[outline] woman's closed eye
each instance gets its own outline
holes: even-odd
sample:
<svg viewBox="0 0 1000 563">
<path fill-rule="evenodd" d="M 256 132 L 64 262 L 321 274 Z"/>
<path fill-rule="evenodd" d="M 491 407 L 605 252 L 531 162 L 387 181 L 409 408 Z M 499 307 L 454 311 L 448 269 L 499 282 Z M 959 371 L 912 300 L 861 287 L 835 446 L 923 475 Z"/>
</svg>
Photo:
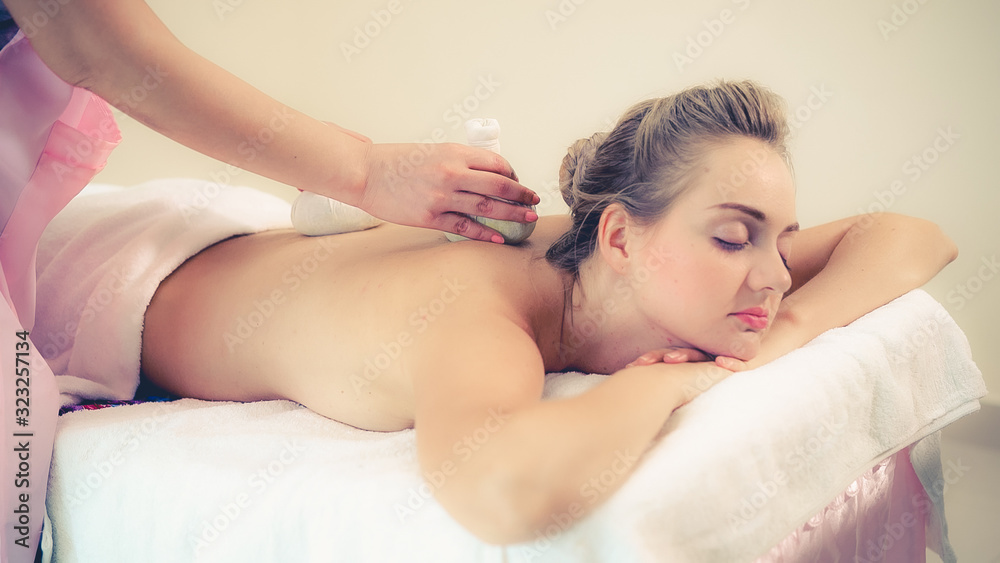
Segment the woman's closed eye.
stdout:
<svg viewBox="0 0 1000 563">
<path fill-rule="evenodd" d="M 736 239 L 730 240 L 720 237 L 713 237 L 713 240 L 718 247 L 727 252 L 736 252 L 745 249 L 751 244 L 748 240 L 741 242 L 735 242 Z M 779 251 L 779 255 L 786 270 L 792 271 L 784 254 Z"/>
<path fill-rule="evenodd" d="M 730 221 L 715 228 L 711 235 L 716 246 L 722 250 L 728 252 L 736 252 L 751 246 L 752 232 L 749 226 L 741 222 L 734 222 Z"/>
<path fill-rule="evenodd" d="M 713 237 L 714 240 L 717 246 L 723 250 L 729 252 L 735 252 L 743 249 L 750 245 L 749 241 L 745 241 L 739 242 L 735 240 L 726 240 L 725 238 Z"/>
</svg>

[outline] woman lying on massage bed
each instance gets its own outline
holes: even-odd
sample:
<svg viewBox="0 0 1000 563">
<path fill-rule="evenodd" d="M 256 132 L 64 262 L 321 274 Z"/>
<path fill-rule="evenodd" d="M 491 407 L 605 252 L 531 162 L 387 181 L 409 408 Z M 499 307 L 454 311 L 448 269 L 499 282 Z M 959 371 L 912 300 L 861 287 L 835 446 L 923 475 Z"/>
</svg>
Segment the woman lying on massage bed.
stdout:
<svg viewBox="0 0 1000 563">
<path fill-rule="evenodd" d="M 541 218 L 531 239 L 518 247 L 447 241 L 441 232 L 390 225 L 324 240 L 282 230 L 232 238 L 209 247 L 186 262 L 161 284 L 145 316 L 142 367 L 150 381 L 182 396 L 223 400 L 290 399 L 326 416 L 360 428 L 389 431 L 415 427 L 420 467 L 449 477 L 434 495 L 455 519 L 488 543 L 526 541 L 555 514 L 580 501 L 581 486 L 623 457 L 643 453 L 674 410 L 734 371 L 760 365 L 795 349 L 826 330 L 846 324 L 929 280 L 957 255 L 954 244 L 930 222 L 888 214 L 842 220 L 799 231 L 780 98 L 752 82 L 695 88 L 633 106 L 611 132 L 576 142 L 565 159 L 560 182 L 572 214 Z M 540 401 L 545 373 L 565 370 L 614 375 L 595 388 L 570 400 Z M 237 321 L 261 303 L 271 316 L 245 339 L 233 337 Z M 312 261 L 319 267 L 306 275 L 301 265 Z"/>
</svg>

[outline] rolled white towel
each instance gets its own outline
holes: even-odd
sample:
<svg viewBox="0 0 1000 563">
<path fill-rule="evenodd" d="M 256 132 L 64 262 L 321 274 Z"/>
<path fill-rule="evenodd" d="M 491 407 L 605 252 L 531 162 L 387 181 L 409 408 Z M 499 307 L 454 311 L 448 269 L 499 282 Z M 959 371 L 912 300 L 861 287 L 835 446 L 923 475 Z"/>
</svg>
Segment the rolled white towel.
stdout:
<svg viewBox="0 0 1000 563">
<path fill-rule="evenodd" d="M 384 222 L 359 208 L 310 192 L 301 192 L 292 204 L 291 211 L 292 224 L 299 233 L 310 236 L 319 236 L 358 231 L 372 228 Z"/>
</svg>

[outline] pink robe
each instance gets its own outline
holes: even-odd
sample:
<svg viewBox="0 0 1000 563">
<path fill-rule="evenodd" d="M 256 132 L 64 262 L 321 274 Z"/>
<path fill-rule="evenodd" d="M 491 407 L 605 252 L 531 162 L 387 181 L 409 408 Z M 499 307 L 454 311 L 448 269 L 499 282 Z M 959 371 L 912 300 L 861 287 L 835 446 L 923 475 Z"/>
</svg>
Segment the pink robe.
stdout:
<svg viewBox="0 0 1000 563">
<path fill-rule="evenodd" d="M 4 431 L 0 483 L 4 525 L 0 538 L 0 563 L 33 562 L 44 516 L 47 479 L 60 396 L 52 372 L 33 343 L 29 332 L 34 322 L 35 296 L 35 251 L 41 233 L 52 218 L 103 168 L 109 154 L 120 140 L 120 134 L 108 104 L 90 92 L 63 82 L 43 63 L 21 31 L 0 52 L 0 229 L 0 368 L 3 376 L 2 401 L 0 409 Z"/>
</svg>

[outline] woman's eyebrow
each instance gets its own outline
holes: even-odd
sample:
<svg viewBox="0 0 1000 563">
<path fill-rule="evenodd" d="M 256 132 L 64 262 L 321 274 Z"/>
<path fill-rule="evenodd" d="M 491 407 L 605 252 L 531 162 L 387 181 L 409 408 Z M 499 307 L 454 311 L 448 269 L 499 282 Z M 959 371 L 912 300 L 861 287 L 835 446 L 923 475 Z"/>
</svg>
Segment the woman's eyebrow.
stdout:
<svg viewBox="0 0 1000 563">
<path fill-rule="evenodd" d="M 760 222 L 767 222 L 767 215 L 762 211 L 753 207 L 737 203 L 727 202 L 713 206 L 713 208 L 731 209 L 739 211 L 751 217 Z M 798 222 L 791 224 L 784 229 L 784 232 L 797 231 L 800 229 Z"/>
</svg>

